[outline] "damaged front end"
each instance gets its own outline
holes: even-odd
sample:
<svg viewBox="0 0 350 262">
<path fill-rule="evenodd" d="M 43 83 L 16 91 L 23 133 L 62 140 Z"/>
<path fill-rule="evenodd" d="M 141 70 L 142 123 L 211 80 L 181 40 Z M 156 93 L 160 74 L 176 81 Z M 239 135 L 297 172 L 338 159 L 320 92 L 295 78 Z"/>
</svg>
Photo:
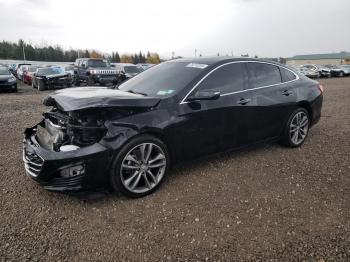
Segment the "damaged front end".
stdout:
<svg viewBox="0 0 350 262">
<path fill-rule="evenodd" d="M 35 127 L 26 129 L 24 143 L 23 158 L 27 175 L 38 182 L 44 185 L 46 189 L 60 191 L 66 191 L 79 190 L 86 187 L 85 185 L 103 184 L 104 180 L 104 176 L 100 175 L 109 164 L 110 154 L 109 149 L 98 143 L 107 132 L 102 116 L 98 113 L 92 114 L 87 110 L 80 112 L 65 112 L 54 108 L 48 112 L 44 113 L 44 119 Z"/>
<path fill-rule="evenodd" d="M 88 87 L 84 89 L 78 88 L 58 91 L 44 99 L 44 104 L 52 109 L 43 114 L 43 120 L 33 127 L 25 129 L 25 135 L 23 151 L 23 158 L 25 165 L 26 174 L 49 190 L 62 191 L 103 188 L 109 185 L 109 171 L 113 158 L 118 152 L 125 141 L 131 137 L 138 134 L 137 128 L 128 122 L 124 123 L 126 118 L 152 110 L 159 103 L 159 99 L 145 98 L 143 96 L 105 88 L 98 88 Z"/>
<path fill-rule="evenodd" d="M 39 144 L 45 149 L 58 152 L 63 151 L 67 151 L 70 149 L 75 149 L 91 145 L 99 141 L 105 134 L 107 130 L 105 126 L 103 117 L 98 114 L 91 114 L 86 110 L 82 112 L 71 112 L 67 113 L 61 111 L 54 107 L 51 111 L 44 113 L 44 119 L 37 127 L 37 136 Z"/>
</svg>

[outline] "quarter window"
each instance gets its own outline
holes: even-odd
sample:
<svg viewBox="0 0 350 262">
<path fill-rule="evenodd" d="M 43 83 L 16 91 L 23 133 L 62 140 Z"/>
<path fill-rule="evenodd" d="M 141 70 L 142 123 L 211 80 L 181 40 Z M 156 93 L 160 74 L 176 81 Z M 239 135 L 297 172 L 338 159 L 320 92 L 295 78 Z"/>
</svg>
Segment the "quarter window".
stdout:
<svg viewBox="0 0 350 262">
<path fill-rule="evenodd" d="M 282 67 L 279 67 L 281 73 L 282 81 L 282 82 L 286 82 L 291 81 L 296 79 L 296 77 L 294 73 L 293 73 L 289 70 Z"/>
<path fill-rule="evenodd" d="M 246 77 L 246 73 L 244 65 L 241 63 L 234 63 L 232 64 L 226 65 L 216 70 L 212 73 L 200 83 L 197 90 L 209 90 L 218 91 L 222 94 L 233 93 L 231 92 L 243 91 Z"/>
<path fill-rule="evenodd" d="M 250 88 L 254 88 L 272 85 L 281 83 L 281 75 L 279 70 L 277 66 L 269 64 L 252 62 L 253 63 L 247 63 L 248 71 L 249 72 Z"/>
</svg>

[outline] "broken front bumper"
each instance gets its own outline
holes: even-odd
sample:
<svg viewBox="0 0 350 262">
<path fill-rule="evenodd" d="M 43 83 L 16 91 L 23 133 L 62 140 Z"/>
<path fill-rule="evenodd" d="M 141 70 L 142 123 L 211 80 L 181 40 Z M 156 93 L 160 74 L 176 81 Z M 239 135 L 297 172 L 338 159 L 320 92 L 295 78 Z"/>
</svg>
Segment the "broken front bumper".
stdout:
<svg viewBox="0 0 350 262">
<path fill-rule="evenodd" d="M 87 189 L 93 189 L 104 186 L 109 181 L 109 165 L 111 161 L 111 157 L 110 150 L 100 144 L 96 143 L 90 146 L 67 152 L 57 152 L 45 149 L 41 147 L 36 138 L 36 127 L 26 129 L 24 134 L 25 136 L 23 143 L 23 159 L 25 166 L 26 174 L 32 179 L 45 187 L 46 189 L 56 191 L 75 191 Z"/>
</svg>

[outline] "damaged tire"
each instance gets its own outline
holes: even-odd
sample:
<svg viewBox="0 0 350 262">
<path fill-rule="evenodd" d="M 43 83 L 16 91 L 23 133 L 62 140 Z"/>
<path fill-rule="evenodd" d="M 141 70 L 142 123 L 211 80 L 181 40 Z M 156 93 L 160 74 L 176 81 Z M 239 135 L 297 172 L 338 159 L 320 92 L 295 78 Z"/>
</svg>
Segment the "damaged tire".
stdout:
<svg viewBox="0 0 350 262">
<path fill-rule="evenodd" d="M 119 191 L 125 195 L 131 197 L 141 197 L 149 194 L 155 191 L 161 184 L 168 170 L 170 163 L 169 155 L 166 145 L 156 137 L 148 135 L 141 135 L 125 144 L 125 145 L 116 157 L 113 163 L 110 176 L 112 186 L 115 191 Z"/>
</svg>

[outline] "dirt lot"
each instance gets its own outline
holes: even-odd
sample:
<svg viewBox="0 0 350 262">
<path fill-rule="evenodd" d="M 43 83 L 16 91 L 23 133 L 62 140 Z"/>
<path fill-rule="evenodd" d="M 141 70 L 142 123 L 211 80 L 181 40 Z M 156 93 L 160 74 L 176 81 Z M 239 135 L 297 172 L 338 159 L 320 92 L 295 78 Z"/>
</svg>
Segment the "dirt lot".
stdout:
<svg viewBox="0 0 350 262">
<path fill-rule="evenodd" d="M 103 261 L 177 261 L 275 260 L 280 261 L 350 261 L 350 78 L 320 80 L 326 87 L 322 120 L 312 129 L 307 141 L 300 149 L 288 149 L 275 144 L 265 144 L 242 152 L 228 153 L 180 166 L 173 170 L 158 192 L 145 198 L 130 200 L 115 194 L 110 194 L 96 200 L 84 201 L 75 197 L 45 191 L 25 176 L 21 155 L 22 132 L 25 127 L 33 125 L 41 119 L 41 112 L 45 109 L 41 102 L 46 93 L 40 93 L 22 85 L 17 94 L 0 93 L 0 143 L 1 147 L 0 156 L 0 257 L 2 261 L 82 261 L 86 260 Z"/>
</svg>

